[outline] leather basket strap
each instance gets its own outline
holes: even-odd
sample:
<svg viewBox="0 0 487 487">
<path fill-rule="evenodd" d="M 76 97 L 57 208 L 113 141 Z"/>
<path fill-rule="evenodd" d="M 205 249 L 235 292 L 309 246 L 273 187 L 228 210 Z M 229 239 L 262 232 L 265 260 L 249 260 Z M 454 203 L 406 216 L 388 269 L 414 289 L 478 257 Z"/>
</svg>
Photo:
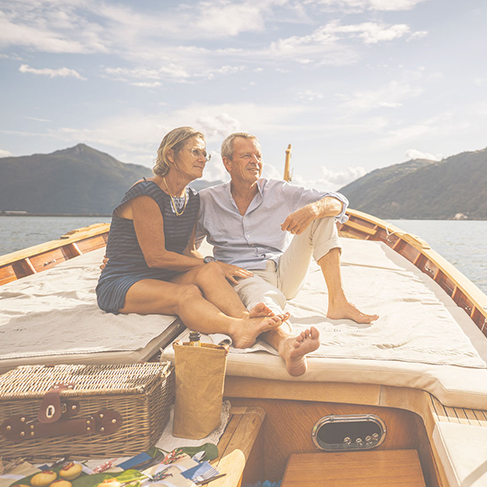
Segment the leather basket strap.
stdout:
<svg viewBox="0 0 487 487">
<path fill-rule="evenodd" d="M 0 427 L 0 433 L 11 441 L 18 442 L 38 438 L 65 436 L 94 435 L 92 434 L 108 435 L 117 431 L 121 426 L 123 422 L 121 415 L 116 411 L 107 409 L 103 409 L 91 416 L 83 418 L 61 420 L 51 423 L 31 420 L 24 415 L 20 414 L 12 416 L 5 421 Z"/>
<path fill-rule="evenodd" d="M 73 388 L 75 384 L 55 384 L 45 395 L 42 400 L 40 408 L 38 412 L 37 421 L 44 423 L 53 423 L 61 419 L 63 412 L 63 408 L 61 404 L 61 400 L 60 393 L 64 390 Z"/>
</svg>

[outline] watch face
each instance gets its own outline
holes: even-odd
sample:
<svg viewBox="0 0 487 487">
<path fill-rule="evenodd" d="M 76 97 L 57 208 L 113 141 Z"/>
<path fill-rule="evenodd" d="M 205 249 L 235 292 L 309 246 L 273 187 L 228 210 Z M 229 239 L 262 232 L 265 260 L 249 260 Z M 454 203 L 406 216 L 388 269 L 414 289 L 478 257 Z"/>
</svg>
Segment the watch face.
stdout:
<svg viewBox="0 0 487 487">
<path fill-rule="evenodd" d="M 216 260 L 213 256 L 206 256 L 204 259 L 204 261 L 205 265 L 207 263 L 212 262 Z"/>
</svg>

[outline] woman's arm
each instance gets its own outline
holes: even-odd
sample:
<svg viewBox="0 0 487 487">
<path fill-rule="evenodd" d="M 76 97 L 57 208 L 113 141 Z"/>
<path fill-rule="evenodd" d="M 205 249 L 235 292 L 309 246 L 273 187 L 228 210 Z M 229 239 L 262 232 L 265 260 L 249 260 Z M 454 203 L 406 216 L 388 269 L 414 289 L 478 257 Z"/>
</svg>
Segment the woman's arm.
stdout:
<svg viewBox="0 0 487 487">
<path fill-rule="evenodd" d="M 184 251 L 184 255 L 186 255 L 200 259 L 203 259 L 204 257 L 196 248 L 195 242 L 196 224 L 195 222 L 195 226 L 193 228 L 192 234 L 187 246 Z"/>
<path fill-rule="evenodd" d="M 139 196 L 130 201 L 130 207 L 123 210 L 123 217 L 133 219 L 136 235 L 147 265 L 152 268 L 163 268 L 182 272 L 190 270 L 203 264 L 203 259 L 195 256 L 183 255 L 176 252 L 167 251 L 165 247 L 164 228 L 163 218 L 158 205 L 153 199 L 148 196 Z"/>
</svg>

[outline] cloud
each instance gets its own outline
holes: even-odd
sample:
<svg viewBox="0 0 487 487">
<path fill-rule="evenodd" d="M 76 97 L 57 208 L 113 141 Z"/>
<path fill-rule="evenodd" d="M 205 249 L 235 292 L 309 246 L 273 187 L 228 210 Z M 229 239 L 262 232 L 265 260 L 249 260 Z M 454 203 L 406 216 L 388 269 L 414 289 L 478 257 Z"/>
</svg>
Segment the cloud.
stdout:
<svg viewBox="0 0 487 487">
<path fill-rule="evenodd" d="M 0 46 L 21 46 L 35 51 L 57 53 L 97 53 L 110 54 L 117 64 L 102 71 L 105 76 L 130 84 L 170 81 L 183 83 L 228 76 L 269 66 L 280 70 L 284 61 L 307 66 L 334 65 L 338 66 L 356 63 L 360 56 L 356 46 L 349 42 L 357 40 L 364 44 L 375 44 L 418 35 L 405 24 L 387 24 L 377 22 L 343 25 L 338 21 L 329 22 L 307 35 L 299 35 L 277 38 L 284 23 L 288 26 L 291 19 L 314 25 L 320 21 L 305 10 L 318 3 L 311 1 L 305 6 L 290 0 L 195 1 L 190 5 L 178 3 L 161 3 L 159 7 L 149 11 L 142 8 L 91 0 L 27 0 L 9 4 L 0 15 Z M 214 40 L 240 36 L 245 33 L 262 35 L 254 37 L 247 49 L 231 47 L 221 48 Z M 360 0 L 336 2 L 330 0 L 321 3 L 365 6 L 375 5 L 373 0 Z M 397 7 L 415 4 L 413 0 L 390 0 Z M 133 65 L 128 68 L 121 60 L 127 61 Z M 148 71 L 149 78 L 141 76 L 144 71 Z"/>
<path fill-rule="evenodd" d="M 104 68 L 102 72 L 105 77 L 124 82 L 137 86 L 145 86 L 141 83 L 149 83 L 146 81 L 134 81 L 137 80 L 154 80 L 149 87 L 155 87 L 156 79 L 160 86 L 162 81 L 173 81 L 181 83 L 188 83 L 200 79 L 212 79 L 216 76 L 221 75 L 229 75 L 238 73 L 247 69 L 243 66 L 235 66 L 225 65 L 213 68 L 209 67 L 202 60 L 204 55 L 211 57 L 211 53 L 205 51 L 200 48 L 196 54 L 192 49 L 188 56 L 183 52 L 188 49 L 182 48 L 175 49 L 168 49 L 165 54 L 166 58 L 164 65 L 158 68 L 146 67 L 139 66 L 135 68 L 109 67 Z M 190 61 L 197 53 L 199 59 L 194 61 Z M 178 56 L 175 52 L 179 52 Z"/>
<path fill-rule="evenodd" d="M 394 11 L 409 10 L 413 8 L 418 4 L 426 0 L 369 0 L 365 3 L 369 3 L 369 9 L 373 10 Z"/>
<path fill-rule="evenodd" d="M 320 6 L 328 10 L 341 11 L 349 13 L 354 12 L 356 13 L 368 10 L 387 11 L 397 11 L 410 10 L 425 0 L 305 0 L 305 5 L 315 5 Z"/>
<path fill-rule="evenodd" d="M 48 76 L 52 78 L 55 77 L 73 77 L 82 80 L 87 80 L 83 77 L 76 71 L 65 67 L 57 69 L 44 68 L 40 69 L 31 68 L 31 67 L 25 64 L 23 64 L 19 67 L 19 71 L 23 73 L 30 73 L 38 75 Z"/>
<path fill-rule="evenodd" d="M 239 123 L 237 119 L 225 113 L 214 115 L 204 115 L 196 119 L 196 125 L 198 126 L 208 139 L 215 139 L 219 138 L 222 139 L 232 133 L 240 131 Z"/>
<path fill-rule="evenodd" d="M 145 88 L 155 88 L 160 86 L 163 84 L 160 82 L 156 81 L 154 82 L 132 82 L 131 84 L 134 86 Z"/>
<path fill-rule="evenodd" d="M 106 151 L 125 162 L 130 162 L 152 167 L 159 144 L 165 134 L 175 127 L 191 125 L 205 134 L 209 151 L 214 151 L 207 171 L 216 179 L 222 174 L 217 155 L 223 138 L 235 131 L 248 131 L 263 136 L 278 127 L 280 132 L 294 133 L 295 129 L 294 118 L 307 111 L 302 105 L 280 106 L 241 103 L 214 105 L 193 103 L 181 109 L 171 109 L 167 108 L 162 111 L 155 107 L 155 113 L 137 112 L 124 115 L 119 114 L 96 119 L 90 124 L 84 127 L 66 126 L 57 129 L 51 128 L 42 133 L 15 132 L 16 136 L 37 136 L 55 139 L 65 144 L 75 144 L 83 142 Z"/>
<path fill-rule="evenodd" d="M 359 52 L 348 42 L 357 40 L 365 44 L 375 44 L 395 40 L 407 35 L 411 36 L 410 27 L 405 24 L 388 24 L 373 22 L 343 25 L 337 19 L 316 29 L 310 34 L 302 36 L 293 36 L 272 42 L 269 49 L 263 49 L 255 56 L 260 57 L 267 57 L 269 61 L 273 60 L 286 59 L 303 64 L 316 63 L 320 65 L 326 64 L 339 66 L 355 63 L 359 58 Z"/>
<path fill-rule="evenodd" d="M 418 150 L 414 149 L 410 149 L 405 152 L 405 154 L 408 160 L 423 159 L 434 161 L 440 161 L 444 158 L 442 154 L 438 154 L 434 155 L 429 153 L 422 152 Z"/>
<path fill-rule="evenodd" d="M 391 121 L 384 127 L 381 133 L 370 145 L 371 149 L 381 151 L 385 150 L 391 147 L 400 147 L 405 145 L 416 144 L 418 140 L 432 140 L 438 136 L 443 139 L 449 135 L 456 136 L 463 131 L 471 130 L 471 126 L 464 126 L 455 116 L 452 112 L 442 112 L 432 117 L 424 119 L 415 119 L 414 123 L 408 123 L 402 120 L 399 125 Z M 432 157 L 441 157 L 441 154 L 438 155 Z"/>
<path fill-rule="evenodd" d="M 42 52 L 59 53 L 74 53 L 107 52 L 107 48 L 101 39 L 102 29 L 95 23 L 89 21 L 75 12 L 74 2 L 65 1 L 52 3 L 42 0 L 38 2 L 11 2 L 5 5 L 0 14 L 0 46 L 20 46 Z"/>
<path fill-rule="evenodd" d="M 269 10 L 266 4 L 267 2 L 256 3 L 251 2 L 233 3 L 226 1 L 206 1 L 198 3 L 198 10 L 201 15 L 197 15 L 197 19 L 194 25 L 195 30 L 218 37 L 227 36 L 235 36 L 243 32 L 248 32 L 263 31 L 265 28 L 264 14 Z"/>
<path fill-rule="evenodd" d="M 10 157 L 14 155 L 10 152 L 9 151 L 0 149 L 0 158 L 6 157 Z"/>
<path fill-rule="evenodd" d="M 330 34 L 343 34 L 348 35 L 353 38 L 358 38 L 367 44 L 374 44 L 380 42 L 393 40 L 402 37 L 410 31 L 410 27 L 404 24 L 397 24 L 389 25 L 372 22 L 367 22 L 358 24 L 346 25 L 341 25 L 338 21 L 334 21 L 323 27 L 323 32 L 326 32 Z"/>
<path fill-rule="evenodd" d="M 304 101 L 313 101 L 321 99 L 325 98 L 324 97 L 323 93 L 317 92 L 310 90 L 300 90 L 302 91 L 298 91 L 296 98 L 299 100 Z"/>
<path fill-rule="evenodd" d="M 221 157 L 219 153 L 215 151 L 210 151 L 212 157 L 210 161 L 206 165 L 202 179 L 208 181 L 227 181 L 230 179 L 229 175 L 224 166 Z"/>
<path fill-rule="evenodd" d="M 35 121 L 44 123 L 46 122 L 50 122 L 50 120 L 41 118 L 27 116 L 23 117 L 26 119 Z"/>
<path fill-rule="evenodd" d="M 420 87 L 416 87 L 407 82 L 394 80 L 386 85 L 376 90 L 362 91 L 355 92 L 350 95 L 338 94 L 337 97 L 343 100 L 344 104 L 349 107 L 356 110 L 369 110 L 375 108 L 398 108 L 402 106 L 404 101 L 413 98 L 417 97 L 423 93 L 424 88 Z"/>
<path fill-rule="evenodd" d="M 344 170 L 340 171 L 333 171 L 326 167 L 322 166 L 320 169 L 320 174 L 318 177 L 311 179 L 304 178 L 298 174 L 293 174 L 293 183 L 299 185 L 323 190 L 336 191 L 353 181 L 354 181 L 365 175 L 367 172 L 365 168 L 360 166 L 354 167 L 348 167 Z"/>
</svg>

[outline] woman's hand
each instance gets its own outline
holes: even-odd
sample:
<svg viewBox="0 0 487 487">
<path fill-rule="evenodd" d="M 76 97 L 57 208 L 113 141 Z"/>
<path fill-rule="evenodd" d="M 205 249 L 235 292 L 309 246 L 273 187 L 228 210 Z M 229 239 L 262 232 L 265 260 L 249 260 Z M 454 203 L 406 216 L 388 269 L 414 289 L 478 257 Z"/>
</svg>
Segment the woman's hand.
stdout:
<svg viewBox="0 0 487 487">
<path fill-rule="evenodd" d="M 236 278 L 244 279 L 253 276 L 253 273 L 247 270 L 231 264 L 228 264 L 218 261 L 215 262 L 220 266 L 224 273 L 225 277 L 230 283 L 235 285 L 239 282 Z"/>
</svg>

